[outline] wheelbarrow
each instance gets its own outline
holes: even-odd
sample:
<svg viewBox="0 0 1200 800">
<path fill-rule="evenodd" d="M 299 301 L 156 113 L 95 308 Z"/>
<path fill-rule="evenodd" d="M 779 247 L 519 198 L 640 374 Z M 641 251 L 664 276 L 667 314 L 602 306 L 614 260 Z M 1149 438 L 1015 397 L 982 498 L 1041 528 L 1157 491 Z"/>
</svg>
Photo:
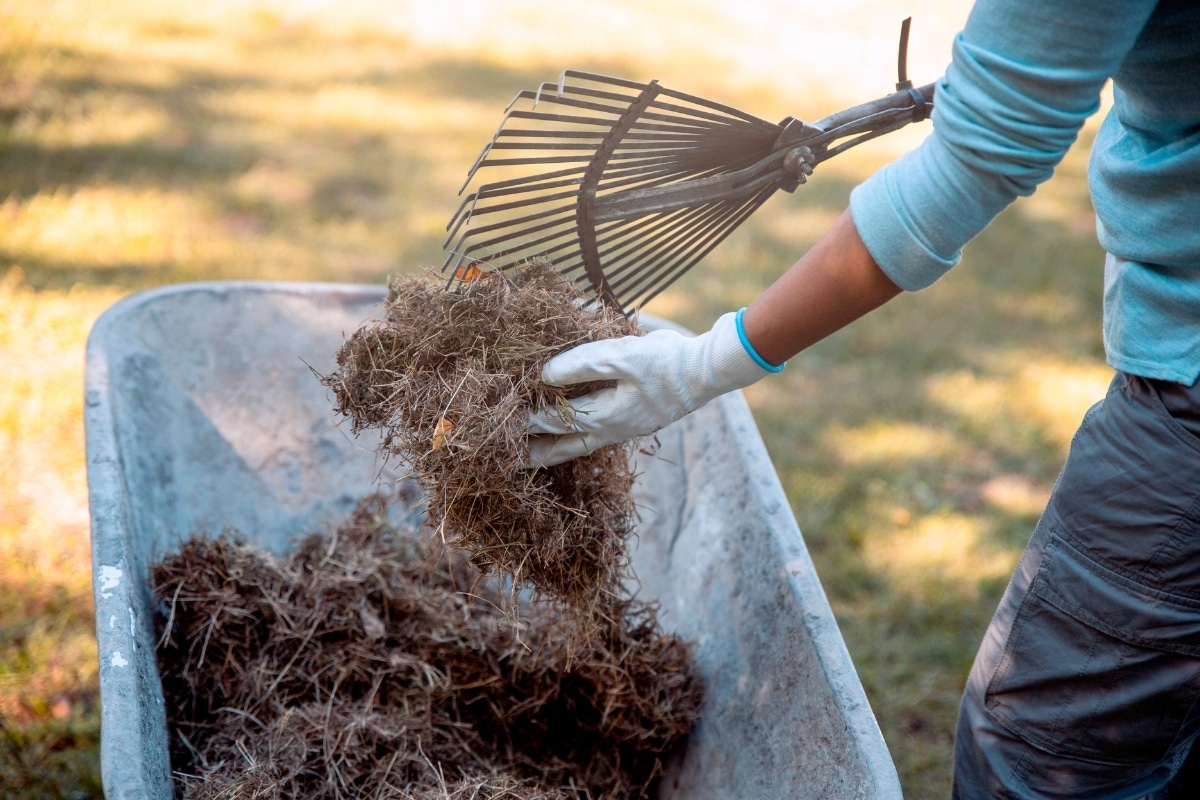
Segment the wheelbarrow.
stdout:
<svg viewBox="0 0 1200 800">
<path fill-rule="evenodd" d="M 304 283 L 217 282 L 175 285 L 133 295 L 107 310 L 91 332 L 87 348 L 85 418 L 102 718 L 101 763 L 105 793 L 112 800 L 171 797 L 172 787 L 162 689 L 155 661 L 154 602 L 148 584 L 149 566 L 195 532 L 236 529 L 255 545 L 283 553 L 297 537 L 343 522 L 358 501 L 391 476 L 372 436 L 351 437 L 335 418 L 331 401 L 311 370 L 328 374 L 343 338 L 382 309 L 383 287 Z M 693 642 L 708 696 L 700 721 L 671 762 L 659 796 L 672 799 L 901 798 L 896 772 L 786 499 L 745 401 L 736 393 L 724 396 L 661 432 L 655 455 L 637 455 L 639 520 L 633 564 L 642 598 L 658 600 L 662 626 Z M 670 324 L 642 314 L 641 323 L 652 327 Z"/>
</svg>

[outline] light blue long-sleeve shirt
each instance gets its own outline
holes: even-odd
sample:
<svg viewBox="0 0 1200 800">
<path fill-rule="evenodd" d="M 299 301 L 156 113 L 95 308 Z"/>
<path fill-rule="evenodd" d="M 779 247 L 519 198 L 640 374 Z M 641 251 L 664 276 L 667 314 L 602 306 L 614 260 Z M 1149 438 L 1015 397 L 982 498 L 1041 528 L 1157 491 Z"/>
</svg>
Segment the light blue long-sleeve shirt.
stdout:
<svg viewBox="0 0 1200 800">
<path fill-rule="evenodd" d="M 1105 270 L 1104 333 L 1108 362 L 1118 370 L 1192 385 L 1200 375 L 1200 0 L 978 0 L 954 45 L 951 65 L 937 87 L 932 134 L 915 150 L 872 176 L 851 194 L 851 211 L 861 236 L 880 267 L 901 289 L 914 290 L 928 286 L 960 260 L 961 248 L 1017 197 L 1028 195 L 1051 174 L 1075 140 L 1084 121 L 1098 109 L 1101 90 L 1110 77 L 1114 82 L 1114 102 L 1092 145 L 1089 178 L 1100 243 L 1109 254 Z"/>
</svg>

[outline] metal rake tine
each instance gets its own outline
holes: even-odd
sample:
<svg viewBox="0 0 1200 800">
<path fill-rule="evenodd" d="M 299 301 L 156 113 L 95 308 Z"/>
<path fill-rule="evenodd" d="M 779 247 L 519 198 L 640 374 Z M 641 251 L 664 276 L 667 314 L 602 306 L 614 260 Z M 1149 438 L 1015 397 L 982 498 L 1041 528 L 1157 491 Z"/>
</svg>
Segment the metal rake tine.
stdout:
<svg viewBox="0 0 1200 800">
<path fill-rule="evenodd" d="M 564 102 L 568 100 L 567 95 L 568 90 L 574 93 L 585 94 L 603 99 L 613 100 L 627 103 L 633 99 L 629 95 L 599 90 L 588 90 L 583 87 L 565 84 L 561 79 L 558 83 L 550 82 L 542 82 L 536 90 L 525 90 L 517 94 L 506 108 L 507 112 L 519 99 L 531 99 L 534 109 L 542 102 Z M 629 82 L 628 88 L 642 89 L 645 85 Z"/>
<path fill-rule="evenodd" d="M 587 71 L 565 68 L 560 75 L 558 85 L 560 93 L 567 86 L 566 80 L 569 76 L 597 83 L 603 83 L 630 88 L 642 89 L 646 87 L 645 83 Z"/>
<path fill-rule="evenodd" d="M 486 201 L 498 197 L 504 197 L 519 194 L 525 194 L 570 186 L 580 186 L 581 182 L 579 177 L 564 176 L 535 183 L 525 179 L 519 184 L 499 182 L 481 187 L 478 191 L 471 194 L 467 198 L 477 198 L 481 201 Z M 571 169 L 570 175 L 574 175 L 580 171 Z M 546 176 L 532 176 L 536 178 L 542 178 Z"/>
<path fill-rule="evenodd" d="M 626 247 L 623 253 L 616 254 L 616 258 L 626 258 L 643 251 L 650 250 L 652 255 L 637 262 L 636 267 L 629 261 L 609 272 L 612 287 L 635 287 L 649 279 L 687 253 L 691 245 L 696 241 L 704 242 L 710 233 L 720 230 L 727 219 L 735 213 L 742 201 L 721 201 L 710 205 L 686 209 L 681 213 L 669 215 L 653 232 L 656 236 L 633 247 Z M 670 248 L 654 248 L 655 244 L 662 239 L 674 243 Z"/>
<path fill-rule="evenodd" d="M 623 243 L 622 249 L 612 248 L 606 253 L 611 260 L 618 261 L 649 251 L 650 255 L 640 258 L 631 275 L 626 274 L 633 264 L 628 261 L 611 269 L 607 273 L 614 288 L 626 281 L 633 280 L 635 285 L 637 276 L 656 273 L 663 261 L 673 257 L 676 248 L 666 249 L 655 249 L 654 244 L 663 240 L 676 242 L 679 247 L 686 245 L 695 236 L 697 231 L 703 231 L 719 220 L 725 203 L 711 204 L 707 207 L 695 207 L 663 215 L 641 239 Z M 674 234 L 680 229 L 686 234 L 681 237 Z"/>
<path fill-rule="evenodd" d="M 717 122 L 722 122 L 728 119 L 717 114 L 698 110 L 688 110 L 674 104 L 656 102 L 652 103 L 643 115 L 644 119 L 666 122 L 676 122 L 682 117 L 689 119 L 697 118 Z M 756 123 L 754 127 L 760 127 L 765 130 L 777 128 L 775 124 L 756 118 L 751 117 L 742 121 Z"/>
<path fill-rule="evenodd" d="M 659 93 L 693 104 L 686 106 L 654 100 L 639 119 L 655 120 L 660 123 L 707 130 L 714 126 L 733 127 L 735 120 L 765 134 L 778 130 L 779 126 L 726 105 L 712 102 L 693 96 L 658 87 Z M 564 87 L 586 95 L 623 101 L 627 108 L 615 109 L 609 106 L 581 101 L 574 101 L 563 94 L 558 101 L 566 105 L 594 110 L 620 116 L 636 98 L 630 96 L 598 91 L 580 87 Z M 643 90 L 658 83 L 642 84 L 622 82 L 626 86 Z"/>
<path fill-rule="evenodd" d="M 644 158 L 640 160 L 627 160 L 622 162 L 619 167 L 607 171 L 601 181 L 606 188 L 615 185 L 615 182 L 639 175 L 644 175 L 648 179 L 664 173 L 686 173 L 686 170 L 680 170 L 677 166 L 679 159 L 674 155 L 665 155 L 657 158 Z"/>
<path fill-rule="evenodd" d="M 460 228 L 464 224 L 471 218 L 475 205 L 478 201 L 478 194 L 474 193 L 463 200 L 458 209 L 447 224 L 446 228 L 448 235 L 442 244 L 443 250 L 447 247 L 450 241 L 457 235 Z"/>
<path fill-rule="evenodd" d="M 640 84 L 636 87 L 638 92 L 630 94 L 616 92 L 576 85 L 566 85 L 561 92 L 553 99 L 557 102 L 567 102 L 581 98 L 591 98 L 591 100 L 610 101 L 617 101 L 627 106 L 636 99 L 637 95 L 646 88 L 647 84 Z"/>
<path fill-rule="evenodd" d="M 609 170 L 600 187 L 606 191 L 622 187 L 631 186 L 635 188 L 642 188 L 662 185 L 683 178 L 695 179 L 716 174 L 721 174 L 722 170 L 714 169 L 699 171 L 678 166 L 678 159 L 673 159 L 663 165 L 644 168 L 634 167 L 628 170 Z"/>
<path fill-rule="evenodd" d="M 579 196 L 579 182 L 575 178 L 555 181 L 549 181 L 527 187 L 517 187 L 492 191 L 478 197 L 482 204 L 476 203 L 475 209 L 468 217 L 511 210 Z M 568 191 L 552 193 L 543 193 L 529 196 L 532 189 L 542 192 L 546 190 L 559 189 L 572 186 L 577 187 Z M 523 198 L 506 202 L 494 202 L 498 198 L 513 196 L 524 196 Z"/>
<path fill-rule="evenodd" d="M 637 241 L 644 246 L 647 240 L 646 233 L 652 233 L 667 224 L 671 218 L 678 217 L 681 213 L 699 211 L 695 209 L 683 209 L 664 213 L 647 215 L 614 221 L 597 228 L 596 234 L 597 250 L 603 256 L 614 252 L 622 245 L 632 241 Z"/>
<path fill-rule="evenodd" d="M 483 248 L 489 248 L 495 245 L 512 241 L 512 237 L 504 234 L 482 241 L 477 241 L 465 247 L 467 239 L 478 233 L 486 228 L 489 233 L 495 231 L 502 231 L 512 226 L 506 223 L 492 226 L 486 226 L 463 235 L 456 244 L 455 250 L 460 251 L 465 255 L 475 252 Z M 543 219 L 539 224 L 526 227 L 520 232 L 528 234 L 553 228 L 557 226 L 570 223 L 574 217 L 574 209 L 565 209 L 570 216 L 565 219 L 552 219 L 555 214 L 560 215 L 564 213 L 564 209 L 558 209 L 551 213 L 540 215 Z"/>
<path fill-rule="evenodd" d="M 481 163 L 478 167 L 491 166 L 514 166 L 547 164 L 588 163 L 590 159 L 577 156 L 552 156 L 554 157 L 533 158 L 489 159 Z"/>
<path fill-rule="evenodd" d="M 512 119 L 541 121 L 548 122 L 559 122 L 569 124 L 602 126 L 606 128 L 611 127 L 613 119 L 597 116 L 584 116 L 572 114 L 566 114 L 529 110 L 514 110 L 509 112 L 505 119 L 505 122 Z"/>
<path fill-rule="evenodd" d="M 459 227 L 463 221 L 460 217 L 466 209 L 466 217 L 470 218 L 474 207 L 478 202 L 503 193 L 540 190 L 542 188 L 554 188 L 560 185 L 581 185 L 584 170 L 572 168 L 496 182 L 482 186 L 463 200 L 447 225 L 446 230 Z M 547 180 L 546 184 L 536 184 L 540 180 Z"/>
<path fill-rule="evenodd" d="M 578 190 L 534 197 L 512 202 L 486 205 L 481 207 L 473 204 L 471 210 L 465 215 L 461 219 L 450 233 L 443 245 L 444 248 L 454 237 L 461 226 L 478 216 L 494 213 L 498 213 L 578 197 Z M 473 232 L 477 233 L 484 228 L 476 228 Z M 514 221 L 519 223 L 526 218 Z"/>
<path fill-rule="evenodd" d="M 738 227 L 774 193 L 774 189 L 763 189 L 757 195 L 746 202 L 726 220 L 724 226 L 714 231 L 703 241 L 697 242 L 687 259 L 679 264 L 674 270 L 665 274 L 660 273 L 645 289 L 638 288 L 638 300 L 635 305 L 632 300 L 627 304 L 639 309 L 663 291 L 707 255 Z"/>
<path fill-rule="evenodd" d="M 537 100 L 537 104 L 546 103 L 577 109 L 584 109 L 602 114 L 612 115 L 614 117 L 620 117 L 625 111 L 629 102 L 634 101 L 635 97 L 612 96 L 612 100 L 621 100 L 623 105 L 610 105 L 565 95 L 555 95 L 557 96 L 541 97 Z M 542 113 L 534 111 L 532 113 Z"/>
<path fill-rule="evenodd" d="M 641 137 L 631 137 L 627 136 L 618 146 L 612 149 L 617 153 L 626 153 L 649 150 L 653 150 L 663 154 L 701 149 L 702 143 L 700 139 L 685 140 L 677 138 L 661 138 L 653 136 Z"/>
<path fill-rule="evenodd" d="M 533 150 L 544 151 L 565 150 L 581 152 L 595 152 L 600 144 L 573 141 L 559 142 L 518 142 L 498 140 L 491 147 L 492 152 L 499 150 Z"/>
<path fill-rule="evenodd" d="M 618 168 L 622 169 L 640 166 L 651 166 L 656 164 L 669 165 L 677 163 L 686 156 L 698 152 L 693 149 L 675 149 L 664 152 L 646 152 L 640 149 L 618 149 L 613 154 L 613 159 L 618 161 Z M 611 172 L 611 168 L 605 172 Z"/>
<path fill-rule="evenodd" d="M 549 232 L 537 238 L 523 240 L 514 246 L 513 250 L 527 253 L 531 257 L 535 255 L 547 255 L 558 252 L 567 247 L 578 249 L 578 236 L 577 229 L 568 223 L 572 221 L 564 219 L 556 222 L 548 222 L 537 227 L 524 230 L 520 233 L 529 234 L 545 231 Z M 550 246 L 546 246 L 555 241 L 560 243 Z"/>
<path fill-rule="evenodd" d="M 615 296 L 619 296 L 620 285 L 612 282 L 628 269 L 632 268 L 639 274 L 649 269 L 653 272 L 659 260 L 671 254 L 655 249 L 656 239 L 640 230 L 649 227 L 653 231 L 658 225 L 647 226 L 646 220 L 638 220 L 618 230 L 608 232 L 600 259 L 608 265 L 605 274 L 605 281 Z"/>
<path fill-rule="evenodd" d="M 646 108 L 643 115 L 639 117 L 637 124 L 646 125 L 678 125 L 688 128 L 725 127 L 744 129 L 765 129 L 773 125 L 765 121 L 756 119 L 750 120 L 727 116 L 700 109 L 690 110 L 676 104 L 664 103 L 657 97 Z"/>
<path fill-rule="evenodd" d="M 693 165 L 694 159 L 687 158 L 693 153 L 683 152 L 674 152 L 656 156 L 631 157 L 618 160 L 617 165 L 607 170 L 596 186 L 599 191 L 609 192 L 619 187 L 636 185 L 640 183 L 646 186 L 662 184 L 679 179 L 703 177 L 724 172 L 725 168 L 719 166 L 701 170 Z"/>
<path fill-rule="evenodd" d="M 725 153 L 732 150 L 736 154 L 731 163 L 716 163 L 710 158 L 704 160 L 703 171 L 736 171 L 742 163 L 753 163 L 759 159 L 759 148 L 750 148 L 747 144 L 737 148 L 726 147 L 716 148 L 705 146 L 692 146 L 673 148 L 660 148 L 656 151 L 647 152 L 645 148 L 617 148 L 613 156 L 621 155 L 621 166 L 626 166 L 625 162 L 643 160 L 647 163 L 671 164 L 676 163 L 694 163 L 698 154 L 712 155 Z"/>
<path fill-rule="evenodd" d="M 661 95 L 666 96 L 705 108 L 716 110 L 733 117 L 750 122 L 769 124 L 755 116 L 730 106 L 660 86 L 659 91 Z M 646 89 L 648 84 L 599 74 L 568 69 L 563 71 L 558 84 L 560 93 L 569 87 L 565 82 L 568 76 L 580 78 L 586 80 L 620 86 L 624 88 L 642 90 Z"/>
<path fill-rule="evenodd" d="M 469 236 L 462 236 L 451 250 L 464 256 L 473 254 L 483 250 L 501 250 L 505 253 L 521 249 L 515 238 L 510 235 L 501 235 L 482 240 L 477 237 Z M 553 230 L 556 237 L 572 234 L 568 220 L 548 220 L 521 233 L 529 234 L 535 233 L 539 230 Z M 449 263 L 448 259 L 443 265 L 443 269 Z"/>
<path fill-rule="evenodd" d="M 733 139 L 738 138 L 737 130 L 728 126 L 692 126 L 640 121 L 630 127 L 627 137 L 637 139 L 647 139 L 654 135 L 673 136 L 702 142 L 725 133 L 733 133 L 729 138 Z"/>
<path fill-rule="evenodd" d="M 534 139 L 539 138 L 582 138 L 603 139 L 605 133 L 598 131 L 562 130 L 540 129 L 506 129 L 498 132 L 496 139 L 498 142 L 501 137 Z"/>
<path fill-rule="evenodd" d="M 655 167 L 653 168 L 639 168 L 618 174 L 614 170 L 612 175 L 606 177 L 602 188 L 607 191 L 657 185 L 661 183 L 666 183 L 688 175 L 685 170 Z"/>
<path fill-rule="evenodd" d="M 516 103 L 522 99 L 533 99 L 535 107 L 540 92 L 540 88 L 537 93 L 533 93 L 528 90 L 519 90 L 506 106 L 500 122 L 490 141 L 484 147 L 469 170 L 467 180 L 459 190 L 460 194 L 466 187 L 479 165 L 503 131 L 512 114 L 512 110 Z"/>
<path fill-rule="evenodd" d="M 535 90 L 530 90 L 526 89 L 518 91 L 505 107 L 504 111 L 506 115 L 520 100 L 525 99 L 531 100 L 534 107 L 539 103 L 543 88 L 547 85 L 545 81 Z"/>
<path fill-rule="evenodd" d="M 667 121 L 659 119 L 650 119 L 643 116 L 634 121 L 630 126 L 630 134 L 635 135 L 641 132 L 651 132 L 674 133 L 681 135 L 693 135 L 699 137 L 705 137 L 715 135 L 722 132 L 741 132 L 752 129 L 748 126 L 734 123 L 727 121 L 716 122 L 691 118 L 675 117 Z"/>
<path fill-rule="evenodd" d="M 504 189 L 530 185 L 542 180 L 553 180 L 570 176 L 578 176 L 574 179 L 579 181 L 586 172 L 586 168 L 572 167 L 513 178 L 485 184 L 471 194 L 479 194 L 492 189 Z"/>
<path fill-rule="evenodd" d="M 654 133 L 642 134 L 630 133 L 617 149 L 632 143 L 647 141 L 661 142 L 667 152 L 702 151 L 712 153 L 718 153 L 723 151 L 740 152 L 768 150 L 775 146 L 779 131 L 762 132 L 745 129 L 729 129 L 723 128 L 695 134 L 666 134 Z M 676 138 L 662 138 L 669 135 Z"/>
<path fill-rule="evenodd" d="M 557 207 L 545 210 L 514 219 L 503 220 L 474 228 L 463 235 L 462 242 L 467 238 L 510 228 L 518 228 L 518 232 L 533 223 L 537 224 L 527 228 L 531 232 L 542 229 L 546 221 L 558 215 L 575 215 L 575 209 L 573 205 L 562 205 Z"/>
<path fill-rule="evenodd" d="M 659 96 L 679 100 L 703 108 L 713 110 L 709 113 L 716 112 L 723 115 L 756 125 L 773 126 L 773 124 L 761 118 L 731 106 L 663 87 Z M 671 103 L 657 102 L 653 106 L 669 108 L 691 116 L 693 112 L 690 108 Z"/>
<path fill-rule="evenodd" d="M 618 162 L 623 164 L 651 157 L 646 155 L 638 150 L 617 149 L 609 156 L 609 163 Z"/>
<path fill-rule="evenodd" d="M 630 137 L 615 148 L 616 152 L 644 149 L 643 141 L 656 142 L 664 157 L 678 157 L 690 155 L 703 154 L 710 165 L 718 168 L 735 169 L 728 162 L 753 161 L 773 151 L 779 133 L 775 131 L 766 134 L 744 130 L 738 131 L 723 131 L 718 134 L 707 135 L 690 139 L 661 142 L 661 140 Z"/>
<path fill-rule="evenodd" d="M 628 196 L 630 193 L 651 190 L 664 186 L 677 185 L 684 180 L 697 180 L 710 176 L 710 172 L 699 173 L 677 168 L 678 169 L 662 170 L 658 173 L 636 174 L 620 180 L 605 180 L 604 184 L 598 188 L 604 191 L 603 195 L 597 195 L 597 201 L 601 204 Z M 637 216 L 656 213 L 655 210 L 638 211 Z M 602 216 L 597 221 L 602 222 L 611 220 L 613 216 Z"/>
<path fill-rule="evenodd" d="M 468 176 L 459 190 L 460 194 L 464 191 L 479 170 L 487 166 L 517 166 L 525 164 L 535 165 L 545 163 L 570 163 L 572 159 L 565 158 L 551 159 L 529 159 L 525 160 L 505 159 L 493 159 L 489 157 L 495 149 L 515 149 L 509 143 L 500 141 L 501 131 L 485 146 L 468 171 Z M 553 145 L 539 145 L 530 149 L 554 149 Z M 585 124 L 604 124 L 591 119 Z M 559 149 L 595 149 L 594 147 L 588 148 L 575 148 L 563 147 Z M 575 163 L 587 160 L 575 158 Z"/>
<path fill-rule="evenodd" d="M 710 147 L 712 141 L 739 143 L 747 138 L 742 132 L 718 129 L 713 130 L 673 131 L 638 127 L 632 127 L 618 147 L 623 147 L 629 142 L 641 142 L 650 141 L 662 143 L 666 147 Z"/>
<path fill-rule="evenodd" d="M 568 115 L 553 115 L 530 111 L 517 111 L 507 110 L 496 131 L 489 142 L 484 146 L 468 171 L 468 176 L 459 190 L 460 195 L 470 183 L 476 173 L 487 161 L 487 157 L 503 134 L 505 127 L 509 120 L 514 118 L 535 120 L 568 124 L 593 125 L 600 127 L 610 127 L 612 122 L 590 117 L 579 117 Z"/>
</svg>

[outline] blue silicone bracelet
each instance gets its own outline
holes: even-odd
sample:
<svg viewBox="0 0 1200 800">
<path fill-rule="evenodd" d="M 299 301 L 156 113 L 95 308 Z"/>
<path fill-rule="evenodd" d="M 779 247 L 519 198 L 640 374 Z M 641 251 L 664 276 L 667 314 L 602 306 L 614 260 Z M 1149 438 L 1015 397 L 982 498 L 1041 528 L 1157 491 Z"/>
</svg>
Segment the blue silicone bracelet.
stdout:
<svg viewBox="0 0 1200 800">
<path fill-rule="evenodd" d="M 756 363 L 758 365 L 769 372 L 776 373 L 780 372 L 786 367 L 786 362 L 778 365 L 774 365 L 768 362 L 760 356 L 749 341 L 744 331 L 743 316 L 746 309 L 742 308 L 736 313 L 735 320 L 735 327 L 740 341 L 746 351 Z"/>
</svg>

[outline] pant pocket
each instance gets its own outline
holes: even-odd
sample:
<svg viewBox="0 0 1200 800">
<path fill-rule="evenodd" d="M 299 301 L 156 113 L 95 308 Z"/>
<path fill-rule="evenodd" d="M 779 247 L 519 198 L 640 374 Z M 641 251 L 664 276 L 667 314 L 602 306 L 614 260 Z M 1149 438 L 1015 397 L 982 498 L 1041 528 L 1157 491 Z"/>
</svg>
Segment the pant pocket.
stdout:
<svg viewBox="0 0 1200 800">
<path fill-rule="evenodd" d="M 1038 570 L 1017 613 L 1003 653 L 986 690 L 985 706 L 999 723 L 1030 744 L 1050 753 L 1109 764 L 1146 764 L 1162 760 L 1178 741 L 1185 741 L 1198 730 L 1197 700 L 1200 696 L 1200 602 L 1140 584 L 1090 558 L 1067 538 L 1052 531 Z"/>
</svg>

